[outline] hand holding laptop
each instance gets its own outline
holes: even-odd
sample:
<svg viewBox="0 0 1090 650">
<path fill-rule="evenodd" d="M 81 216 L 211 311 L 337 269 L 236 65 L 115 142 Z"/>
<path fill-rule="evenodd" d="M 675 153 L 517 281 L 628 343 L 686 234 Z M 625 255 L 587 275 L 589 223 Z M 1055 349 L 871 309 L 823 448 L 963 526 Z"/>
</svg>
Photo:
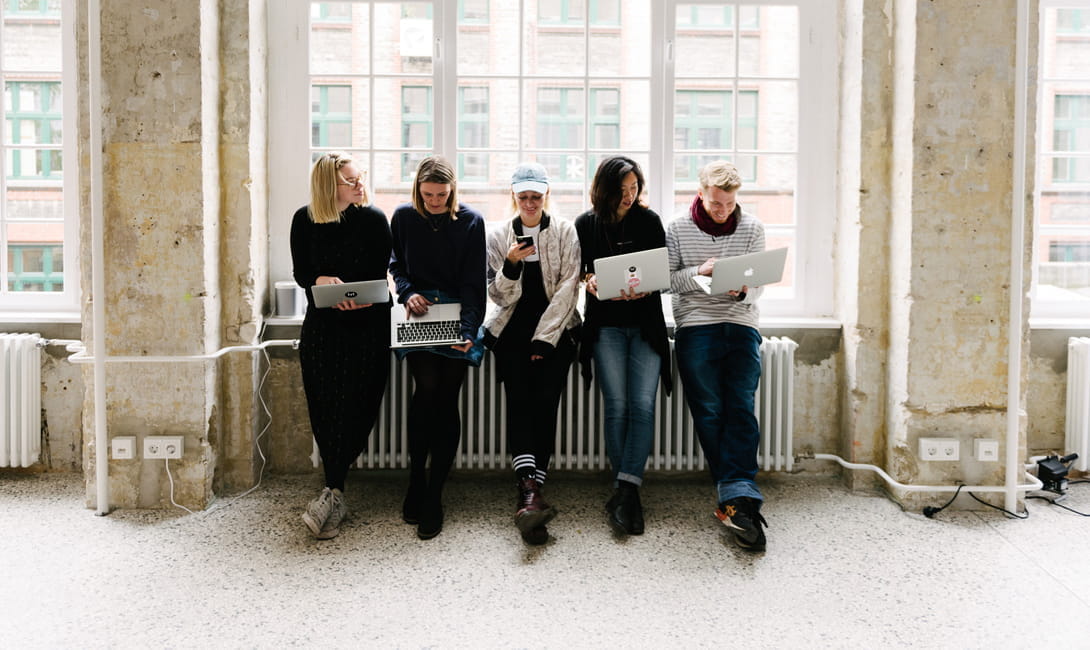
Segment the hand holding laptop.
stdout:
<svg viewBox="0 0 1090 650">
<path fill-rule="evenodd" d="M 371 307 L 373 303 L 361 304 L 356 303 L 352 299 L 346 298 L 335 303 L 329 306 L 335 309 L 342 311 L 351 311 Z M 339 277 L 333 276 L 318 276 L 315 281 L 315 287 L 340 284 L 345 284 Z"/>
<path fill-rule="evenodd" d="M 702 287 L 706 284 L 710 289 L 710 285 L 716 258 L 711 257 L 698 267 L 697 275 L 702 276 L 698 282 Z M 747 295 L 749 289 L 748 285 L 743 285 L 740 290 L 728 290 L 727 295 L 733 298 L 737 301 L 744 301 Z"/>
<path fill-rule="evenodd" d="M 649 293 L 647 292 L 637 293 L 631 287 L 627 291 L 616 297 L 607 299 L 613 301 L 623 301 L 639 299 L 646 297 Z M 586 286 L 588 291 L 598 299 L 598 288 L 597 279 L 594 274 L 589 274 L 586 280 Z"/>
</svg>

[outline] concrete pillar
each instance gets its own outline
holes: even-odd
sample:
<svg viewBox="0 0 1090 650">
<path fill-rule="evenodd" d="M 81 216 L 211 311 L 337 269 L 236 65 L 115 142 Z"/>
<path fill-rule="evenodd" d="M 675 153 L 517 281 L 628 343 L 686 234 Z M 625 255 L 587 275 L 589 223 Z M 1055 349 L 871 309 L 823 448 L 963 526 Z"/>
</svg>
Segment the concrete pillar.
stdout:
<svg viewBox="0 0 1090 650">
<path fill-rule="evenodd" d="M 1015 0 L 983 4 L 967 0 L 874 2 L 847 1 L 845 38 L 859 58 L 858 84 L 845 84 L 846 104 L 866 106 L 859 116 L 841 115 L 844 122 L 861 119 L 862 129 L 845 141 L 860 199 L 852 200 L 848 183 L 841 195 L 848 209 L 839 228 L 858 249 L 857 261 L 842 262 L 858 279 L 858 287 L 837 299 L 845 321 L 845 425 L 850 434 L 850 456 L 882 466 L 901 482 L 916 484 L 1003 484 L 1002 464 L 973 459 L 973 438 L 991 438 L 1007 445 L 1005 420 L 1009 324 L 1011 220 L 1015 99 Z M 960 450 L 959 462 L 921 462 L 917 455 L 919 437 L 954 438 Z M 1013 331 L 1025 341 L 1028 330 L 1024 320 Z M 919 494 L 905 494 L 904 501 L 921 500 Z"/>
<path fill-rule="evenodd" d="M 264 154 L 252 156 L 251 138 L 263 142 L 264 120 L 249 104 L 255 78 L 263 77 L 251 58 L 250 21 L 261 18 L 260 2 L 235 3 L 224 9 L 215 1 L 160 0 L 136 5 L 120 0 L 101 1 L 103 187 L 104 204 L 106 345 L 109 356 L 180 356 L 212 353 L 223 346 L 255 341 L 265 287 L 265 226 L 263 197 L 264 177 Z M 213 484 L 243 487 L 253 481 L 254 380 L 259 369 L 248 352 L 244 357 L 202 362 L 110 363 L 107 367 L 108 435 L 183 435 L 184 458 L 169 461 L 175 501 L 190 508 L 202 508 L 213 498 Z M 170 489 L 165 461 L 142 460 L 110 461 L 111 506 L 119 507 L 169 507 Z M 90 371 L 85 374 L 84 427 L 89 434 L 85 467 L 89 504 L 94 504 L 93 393 Z M 85 225 L 81 241 L 84 276 L 90 277 L 90 231 Z M 92 313 L 89 299 L 84 302 L 84 339 L 90 350 Z"/>
</svg>

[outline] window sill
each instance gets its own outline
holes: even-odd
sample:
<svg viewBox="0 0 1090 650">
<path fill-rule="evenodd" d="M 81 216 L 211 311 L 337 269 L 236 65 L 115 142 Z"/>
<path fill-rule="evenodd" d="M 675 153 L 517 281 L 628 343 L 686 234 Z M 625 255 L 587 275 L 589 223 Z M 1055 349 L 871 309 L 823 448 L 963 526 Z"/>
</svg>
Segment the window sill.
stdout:
<svg viewBox="0 0 1090 650">
<path fill-rule="evenodd" d="M 1029 326 L 1031 330 L 1048 330 L 1082 332 L 1090 332 L 1090 319 L 1086 318 L 1061 318 L 1057 317 L 1051 318 L 1031 318 L 1029 320 Z"/>
</svg>

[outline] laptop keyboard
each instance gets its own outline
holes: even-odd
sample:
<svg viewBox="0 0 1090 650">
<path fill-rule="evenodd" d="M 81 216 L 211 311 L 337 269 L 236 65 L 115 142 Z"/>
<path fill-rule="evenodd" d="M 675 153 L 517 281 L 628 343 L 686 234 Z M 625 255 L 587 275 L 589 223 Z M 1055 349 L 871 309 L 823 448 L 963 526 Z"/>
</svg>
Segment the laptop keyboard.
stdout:
<svg viewBox="0 0 1090 650">
<path fill-rule="evenodd" d="M 400 344 L 408 344 L 430 342 L 445 342 L 453 340 L 459 340 L 460 320 L 451 320 L 449 321 L 415 322 L 398 323 L 396 327 L 397 339 Z"/>
</svg>

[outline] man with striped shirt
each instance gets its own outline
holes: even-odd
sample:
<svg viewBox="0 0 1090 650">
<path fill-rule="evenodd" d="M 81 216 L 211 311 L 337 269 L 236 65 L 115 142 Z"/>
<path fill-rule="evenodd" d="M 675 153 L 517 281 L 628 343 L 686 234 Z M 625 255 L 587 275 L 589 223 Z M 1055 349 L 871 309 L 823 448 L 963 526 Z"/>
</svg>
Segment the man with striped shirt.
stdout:
<svg viewBox="0 0 1090 650">
<path fill-rule="evenodd" d="M 710 276 L 716 259 L 761 251 L 765 248 L 764 226 L 756 217 L 743 211 L 735 199 L 742 180 L 735 166 L 726 161 L 713 161 L 702 168 L 699 174 L 700 188 L 689 209 L 677 216 L 668 226 L 666 238 L 670 262 L 676 357 L 686 399 L 717 491 L 717 517 L 728 527 L 738 545 L 747 550 L 764 551 L 767 540 L 761 526 L 767 525 L 759 510 L 764 500 L 756 484 L 759 431 L 754 412 L 755 393 L 761 373 L 759 319 L 757 304 L 762 288 L 742 286 L 721 295 L 708 295 L 694 279 L 696 275 Z"/>
</svg>

